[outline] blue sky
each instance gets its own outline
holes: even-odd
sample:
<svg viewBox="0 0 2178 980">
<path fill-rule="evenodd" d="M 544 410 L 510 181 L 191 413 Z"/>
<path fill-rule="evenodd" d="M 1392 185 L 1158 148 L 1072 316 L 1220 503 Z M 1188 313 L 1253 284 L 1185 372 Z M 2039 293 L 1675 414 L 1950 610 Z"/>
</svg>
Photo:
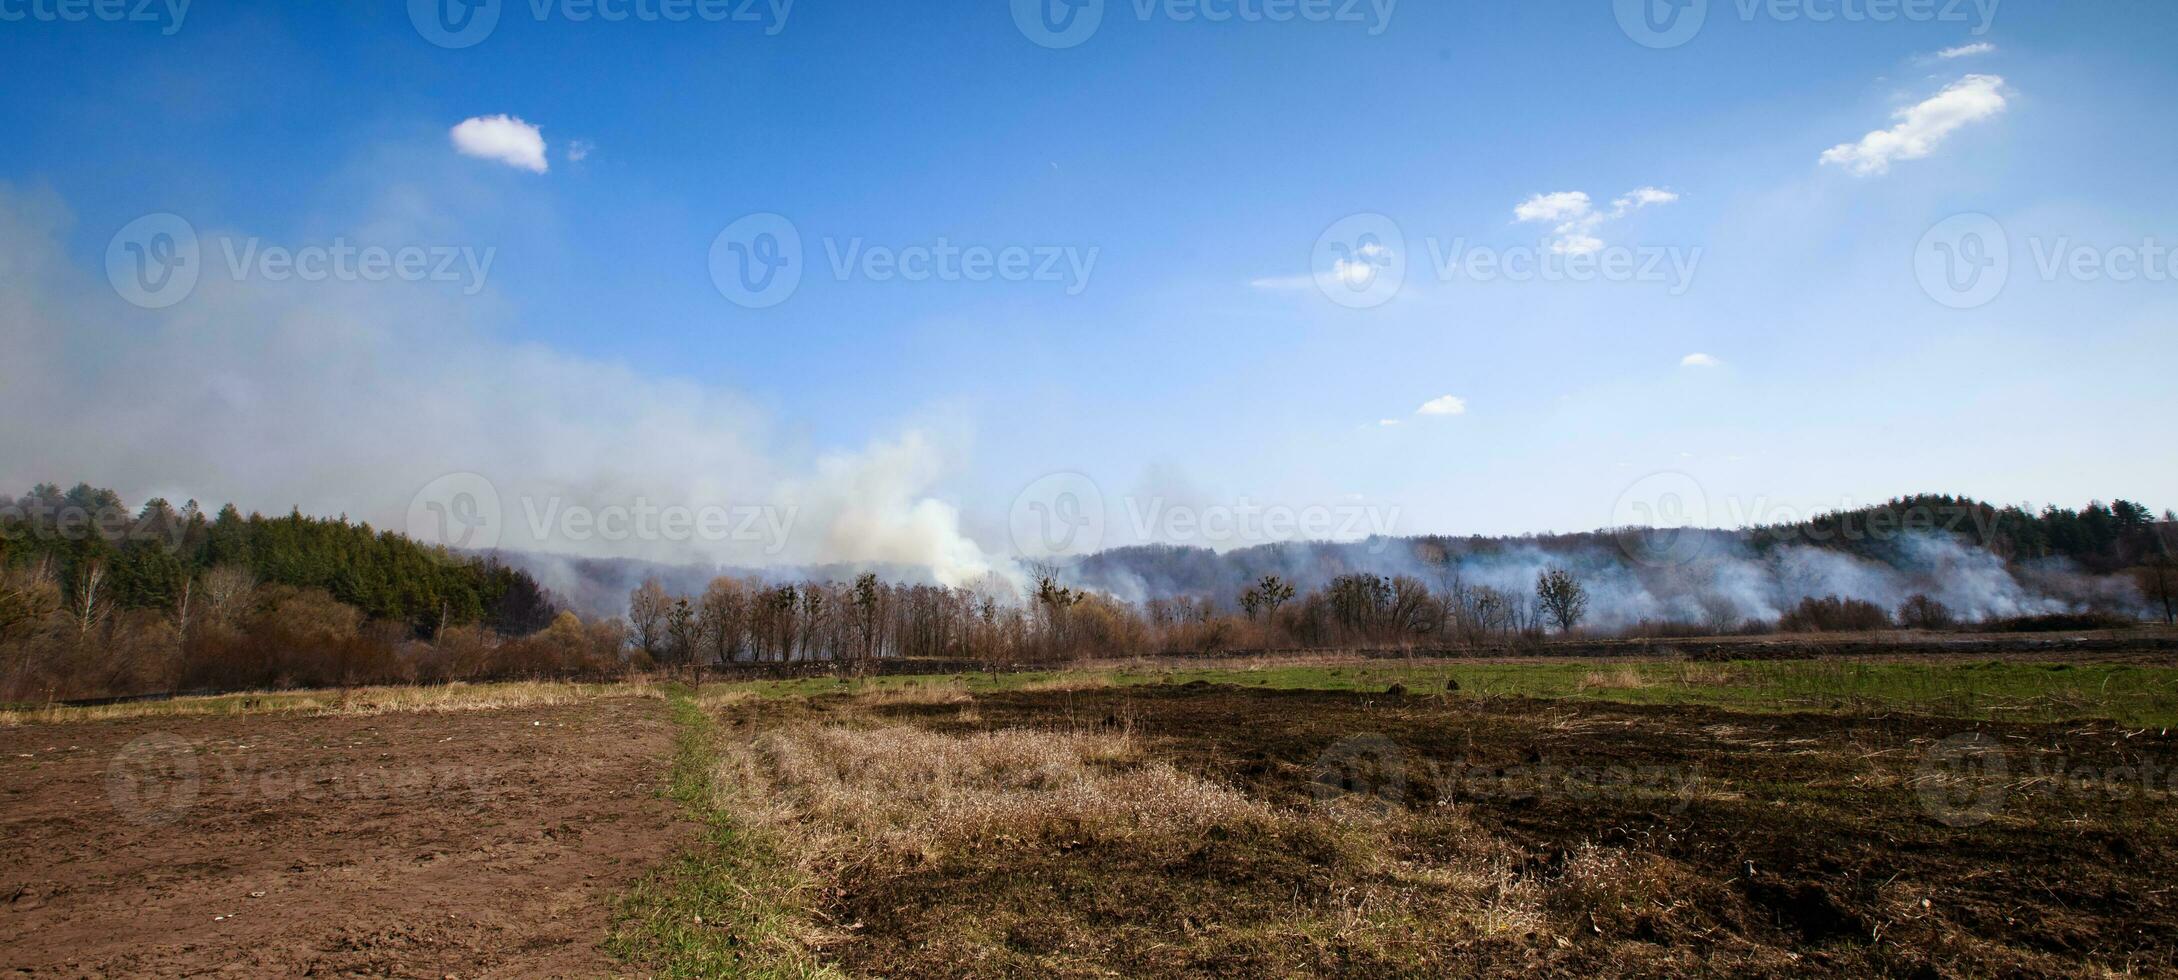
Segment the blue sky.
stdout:
<svg viewBox="0 0 2178 980">
<path fill-rule="evenodd" d="M 2088 279 L 2130 249 L 2176 244 L 2178 9 L 2163 3 L 1932 5 L 1928 14 L 1817 23 L 1785 14 L 1839 6 L 1712 3 L 1692 40 L 1662 50 L 1635 43 L 1607 3 L 1355 5 L 1356 20 L 1202 23 L 1176 4 L 1112 0 L 1086 42 L 1057 51 L 1032 42 L 1002 0 L 936 5 L 799 1 L 749 22 L 572 21 L 567 4 L 506 3 L 483 41 L 457 50 L 431 44 L 401 4 L 189 4 L 180 24 L 54 20 L 50 1 L 0 0 L 0 121 L 0 210 L 15 227 L 13 331 L 51 360 L 16 359 L 21 399 L 34 363 L 70 397 L 129 406 L 90 414 L 45 402 L 8 406 L 5 480 L 88 477 L 133 490 L 398 518 L 423 481 L 454 470 L 579 494 L 788 498 L 837 481 L 805 557 L 898 558 L 932 547 L 1009 552 L 1007 512 L 1046 473 L 1084 473 L 1116 515 L 1103 544 L 1142 537 L 1117 518 L 1120 499 L 1373 508 L 1397 533 L 1578 530 L 1610 524 L 1655 473 L 1690 479 L 1718 525 L 1930 490 L 2070 505 L 2121 493 L 2178 505 L 2178 461 L 2158 444 L 2178 405 L 2168 372 L 2178 287 L 2167 275 Z M 236 281 L 154 311 L 113 302 L 103 270 L 118 229 L 150 213 L 180 214 L 201 237 L 299 247 L 344 240 L 492 252 L 481 289 L 373 290 Z M 930 246 L 940 241 L 1095 258 L 1082 281 L 905 281 L 832 273 L 826 248 Z M 759 211 L 786 216 L 803 241 L 803 281 L 782 304 L 751 310 L 713 283 L 708 255 L 722 228 Z M 1455 242 L 1496 255 L 1605 248 L 1690 268 L 1673 281 L 1441 281 L 1429 259 Z M 1404 236 L 1405 280 L 1382 305 L 1349 310 L 1315 287 L 1320 235 L 1353 214 L 1386 215 Z M 1916 273 L 1924 235 L 1961 212 L 1991 216 L 2013 253 L 2003 292 L 1966 310 L 1943 305 Z M 505 114 L 538 130 L 546 171 L 460 153 L 448 133 L 465 120 Z M 228 365 L 225 371 L 126 374 L 92 365 L 117 345 Z M 267 414 L 396 430 L 282 449 Z M 859 494 L 870 482 L 911 529 L 862 547 Z M 1521 222 L 1517 207 L 1569 191 L 1588 195 L 1587 210 Z M 2034 260 L 2056 248 L 2088 257 L 2049 275 Z M 158 424 L 159 439 L 103 435 L 99 426 Z M 559 398 L 537 378 L 589 373 Z M 1862 139 L 1897 126 L 1913 150 Z M 762 471 L 746 483 L 695 466 Z M 866 470 L 898 450 L 905 473 Z M 1463 412 L 1416 414 L 1449 394 Z"/>
</svg>

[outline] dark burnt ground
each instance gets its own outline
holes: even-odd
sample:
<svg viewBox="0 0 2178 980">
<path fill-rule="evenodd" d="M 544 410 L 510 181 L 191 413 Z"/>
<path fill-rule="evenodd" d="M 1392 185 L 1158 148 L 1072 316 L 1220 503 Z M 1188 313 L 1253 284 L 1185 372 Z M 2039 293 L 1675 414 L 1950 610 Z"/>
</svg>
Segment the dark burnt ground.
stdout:
<svg viewBox="0 0 2178 980">
<path fill-rule="evenodd" d="M 1214 833 L 1174 858 L 1101 842 L 996 840 L 901 873 L 846 875 L 823 908 L 851 937 L 833 951 L 851 969 L 891 975 L 1047 973 L 1416 975 L 1451 971 L 1579 976 L 1662 973 L 1960 975 L 2073 975 L 2111 970 L 2171 974 L 2178 965 L 2178 829 L 2171 804 L 2178 738 L 2099 724 L 2023 726 L 1905 717 L 1755 716 L 1698 708 L 1258 690 L 1203 685 L 980 695 L 968 713 L 958 704 L 869 704 L 858 709 L 952 733 L 1002 727 L 1129 729 L 1169 762 L 1306 817 L 1298 830 L 1244 839 Z M 1493 888 L 1431 886 L 1477 866 L 1498 869 Z M 1399 924 L 1387 933 L 1320 927 L 1341 917 Z M 809 704 L 817 715 L 846 707 L 842 697 Z"/>
</svg>

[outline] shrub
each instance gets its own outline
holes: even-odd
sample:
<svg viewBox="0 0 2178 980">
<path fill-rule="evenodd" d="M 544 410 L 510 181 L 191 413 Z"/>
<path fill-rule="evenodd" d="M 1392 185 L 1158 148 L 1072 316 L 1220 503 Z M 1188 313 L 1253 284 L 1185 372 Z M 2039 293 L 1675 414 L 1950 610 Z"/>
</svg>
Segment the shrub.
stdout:
<svg viewBox="0 0 2178 980">
<path fill-rule="evenodd" d="M 1821 598 L 1807 597 L 1780 619 L 1779 629 L 1789 632 L 1821 632 L 1878 630 L 1887 628 L 1891 625 L 1889 616 L 1881 607 L 1863 600 L 1843 598 L 1834 595 Z"/>
<path fill-rule="evenodd" d="M 1956 617 L 1950 608 L 1924 594 L 1916 594 L 1901 605 L 1898 614 L 1899 625 L 1909 629 L 1939 630 L 1949 628 L 1956 624 Z"/>
</svg>

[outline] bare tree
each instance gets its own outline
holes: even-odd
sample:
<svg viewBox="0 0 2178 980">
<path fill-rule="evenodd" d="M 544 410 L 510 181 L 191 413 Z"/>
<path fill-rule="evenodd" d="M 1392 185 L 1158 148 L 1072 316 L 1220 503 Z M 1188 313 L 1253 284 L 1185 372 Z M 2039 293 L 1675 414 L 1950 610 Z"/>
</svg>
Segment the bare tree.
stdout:
<svg viewBox="0 0 2178 980">
<path fill-rule="evenodd" d="M 721 576 L 710 583 L 701 599 L 699 632 L 705 649 L 713 661 L 728 664 L 738 657 L 747 627 L 749 598 L 741 582 Z"/>
<path fill-rule="evenodd" d="M 73 591 L 70 598 L 70 615 L 77 625 L 79 635 L 87 635 L 108 617 L 112 609 L 101 592 L 108 572 L 103 558 L 85 557 L 77 569 Z"/>
<path fill-rule="evenodd" d="M 257 583 L 254 575 L 247 567 L 232 565 L 220 565 L 207 570 L 201 577 L 201 590 L 205 615 L 212 621 L 221 624 L 229 623 L 240 612 L 245 600 L 253 592 Z"/>
<path fill-rule="evenodd" d="M 696 665 L 698 642 L 698 623 L 694 608 L 685 596 L 671 600 L 665 611 L 665 631 L 669 660 L 676 665 L 694 665 L 697 670 L 700 684 L 700 665 Z"/>
<path fill-rule="evenodd" d="M 1295 596 L 1295 588 L 1275 575 L 1266 575 L 1254 586 L 1243 593 L 1240 601 L 1250 620 L 1254 619 L 1259 610 L 1263 612 L 1267 620 L 1275 622 L 1277 609 Z"/>
<path fill-rule="evenodd" d="M 196 577 L 185 575 L 172 613 L 172 620 L 177 650 L 186 649 L 189 631 L 193 621 L 192 617 L 195 611 L 193 604 L 196 590 Z"/>
<path fill-rule="evenodd" d="M 1696 603 L 1702 611 L 1704 629 L 1711 635 L 1719 635 L 1730 632 L 1740 624 L 1737 606 L 1729 597 L 1713 592 L 1703 592 L 1697 596 Z"/>
<path fill-rule="evenodd" d="M 657 579 L 649 578 L 631 593 L 629 607 L 629 622 L 637 646 L 648 656 L 656 660 L 665 640 L 665 618 L 673 602 Z"/>
<path fill-rule="evenodd" d="M 1585 589 L 1571 573 L 1559 567 L 1549 567 L 1539 574 L 1536 586 L 1536 596 L 1544 612 L 1556 623 L 1561 632 L 1571 632 L 1583 618 L 1588 604 L 1588 596 Z"/>
</svg>

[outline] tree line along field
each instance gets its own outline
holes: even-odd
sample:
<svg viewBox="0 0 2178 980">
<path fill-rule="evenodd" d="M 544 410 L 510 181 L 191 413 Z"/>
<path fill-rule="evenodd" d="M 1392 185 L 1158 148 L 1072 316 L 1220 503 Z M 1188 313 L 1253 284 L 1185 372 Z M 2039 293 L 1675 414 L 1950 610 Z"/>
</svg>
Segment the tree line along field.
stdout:
<svg viewBox="0 0 2178 980">
<path fill-rule="evenodd" d="M 2178 575 L 2168 558 L 2169 525 L 2130 501 L 2032 513 L 1946 497 L 1918 497 L 1793 525 L 1673 537 L 1753 555 L 1815 555 L 1827 561 L 1899 561 L 1900 539 L 1863 534 L 1867 528 L 1923 528 L 1944 549 L 1971 548 L 1977 576 L 2019 574 L 2065 594 L 2030 597 L 2038 614 L 1971 617 L 1911 585 L 1941 586 L 1943 577 L 1902 579 L 1892 600 L 1809 593 L 1753 618 L 1703 583 L 1683 580 L 1704 563 L 1652 565 L 1644 532 L 1509 540 L 1430 538 L 1250 550 L 1220 557 L 1198 549 L 1123 549 L 1091 556 L 1066 573 L 1038 567 L 957 587 L 882 580 L 873 572 L 804 580 L 706 570 L 694 581 L 642 580 L 609 615 L 577 615 L 526 571 L 493 557 L 451 552 L 343 519 L 275 517 L 151 501 L 132 512 L 111 491 L 43 485 L 0 507 L 0 701 L 43 702 L 188 691 L 549 678 L 601 681 L 659 667 L 785 662 L 950 659 L 997 667 L 1065 664 L 1086 658 L 1316 649 L 1544 652 L 1564 640 L 1916 630 L 2113 628 L 2178 614 Z M 1107 585 L 1124 574 L 1163 582 L 1163 592 L 1132 598 Z M 1629 588 L 1660 611 L 1604 622 Z M 1505 577 L 1506 555 L 1539 563 Z"/>
<path fill-rule="evenodd" d="M 2045 659 L 1912 656 L 1765 661 L 1378 659 L 1350 656 L 1098 662 L 1057 670 L 672 682 L 468 684 L 246 694 L 0 713 L 0 780 L 11 929 L 0 958 L 35 975 L 140 975 L 217 970 L 433 975 L 1445 975 L 1871 974 L 1952 976 L 2170 972 L 2178 942 L 2171 793 L 2178 790 L 2178 664 L 2149 652 Z"/>
</svg>

